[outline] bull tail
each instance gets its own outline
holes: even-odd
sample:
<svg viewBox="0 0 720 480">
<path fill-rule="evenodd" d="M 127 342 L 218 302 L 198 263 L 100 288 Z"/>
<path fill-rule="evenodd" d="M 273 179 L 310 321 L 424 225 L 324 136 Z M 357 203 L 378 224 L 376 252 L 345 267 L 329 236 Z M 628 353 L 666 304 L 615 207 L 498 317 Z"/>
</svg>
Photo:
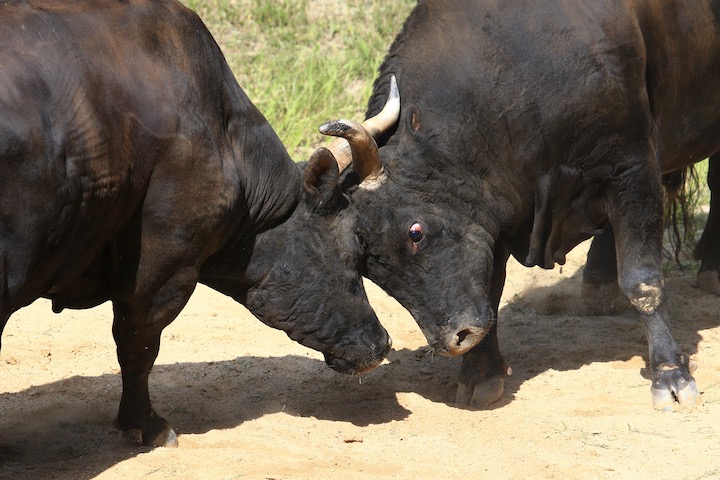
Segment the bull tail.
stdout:
<svg viewBox="0 0 720 480">
<path fill-rule="evenodd" d="M 691 259 L 693 255 L 684 253 L 683 245 L 691 247 L 697 242 L 697 228 L 695 223 L 694 214 L 699 201 L 700 189 L 700 184 L 697 171 L 693 165 L 683 169 L 665 174 L 662 179 L 665 195 L 664 216 L 665 230 L 667 231 L 668 241 L 663 250 L 666 258 L 670 261 L 674 261 L 677 266 L 682 269 L 682 258 Z"/>
</svg>

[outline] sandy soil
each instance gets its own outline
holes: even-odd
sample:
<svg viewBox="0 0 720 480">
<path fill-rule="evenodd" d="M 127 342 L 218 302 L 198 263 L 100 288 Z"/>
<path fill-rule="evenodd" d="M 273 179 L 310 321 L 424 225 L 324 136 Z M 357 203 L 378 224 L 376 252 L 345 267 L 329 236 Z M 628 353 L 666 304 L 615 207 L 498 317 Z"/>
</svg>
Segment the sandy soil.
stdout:
<svg viewBox="0 0 720 480">
<path fill-rule="evenodd" d="M 645 368 L 647 349 L 641 326 L 633 313 L 598 317 L 582 316 L 578 296 L 583 248 L 577 248 L 561 270 L 525 269 L 512 262 L 499 320 L 501 348 L 514 373 L 507 381 L 505 397 L 491 408 L 477 412 L 452 406 L 459 360 L 427 356 L 424 341 L 411 317 L 377 287 L 368 285 L 370 299 L 394 341 L 394 350 L 382 366 L 361 379 L 343 376 L 326 367 L 319 354 L 290 341 L 283 333 L 267 328 L 232 300 L 200 286 L 181 316 L 165 331 L 162 349 L 150 382 L 156 409 L 171 421 L 180 435 L 179 449 L 130 448 L 112 425 L 121 388 L 111 335 L 110 305 L 53 315 L 47 301 L 39 301 L 15 314 L 5 331 L 0 359 L 0 478 L 25 479 L 162 479 L 382 479 L 490 478 L 495 479 L 697 479 L 720 478 L 720 299 L 701 294 L 690 274 L 671 273 L 668 280 L 676 339 L 700 366 L 695 375 L 705 403 L 695 410 L 664 413 L 653 411 Z"/>
</svg>

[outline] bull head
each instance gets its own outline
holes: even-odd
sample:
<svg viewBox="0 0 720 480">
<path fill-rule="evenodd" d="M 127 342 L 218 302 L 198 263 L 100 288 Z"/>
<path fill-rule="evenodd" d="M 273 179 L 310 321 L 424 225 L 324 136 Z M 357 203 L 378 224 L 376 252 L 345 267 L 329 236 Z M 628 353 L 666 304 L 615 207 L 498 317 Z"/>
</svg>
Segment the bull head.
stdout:
<svg viewBox="0 0 720 480">
<path fill-rule="evenodd" d="M 424 251 L 427 243 L 437 244 L 431 247 L 450 254 L 467 243 L 473 245 L 470 252 L 457 252 L 456 259 L 475 257 L 483 265 L 474 269 L 482 279 L 491 273 L 485 265 L 492 260 L 492 254 L 483 246 L 491 244 L 484 230 L 469 225 L 463 235 L 469 242 L 452 242 L 451 234 L 432 242 L 422 242 L 427 232 L 452 231 L 441 226 L 443 214 L 429 210 L 427 219 L 420 218 L 407 224 L 406 236 L 379 238 L 389 222 L 397 224 L 405 223 L 397 219 L 400 206 L 387 188 L 382 188 L 390 172 L 384 172 L 376 140 L 400 121 L 400 99 L 395 76 L 390 80 L 390 93 L 383 109 L 379 114 L 359 124 L 350 120 L 336 120 L 322 125 L 319 130 L 324 134 L 338 137 L 325 149 L 313 155 L 326 157 L 329 151 L 337 160 L 340 172 L 352 164 L 353 170 L 367 195 L 353 195 L 355 202 L 364 205 L 369 201 L 375 206 L 365 209 L 377 214 L 370 218 L 358 217 L 354 233 L 361 237 L 366 236 L 375 239 L 361 238 L 360 244 L 370 249 L 362 253 L 368 260 L 364 274 L 387 291 L 409 310 L 418 322 L 432 349 L 442 354 L 454 356 L 465 353 L 481 341 L 494 323 L 494 313 L 487 298 L 487 290 L 474 279 L 469 285 L 448 286 L 441 282 L 432 282 L 433 278 L 448 278 L 463 270 L 463 266 L 452 262 L 434 262 L 433 266 L 427 263 L 428 253 Z M 442 298 L 457 290 L 468 290 L 467 297 L 477 299 L 477 303 L 457 311 L 438 310 L 438 305 L 421 306 L 412 292 L 433 290 Z M 418 114 L 411 108 L 411 127 L 414 133 L 419 128 Z M 370 258 L 385 258 L 376 266 Z M 390 264 L 399 268 L 385 270 Z M 391 203 L 397 208 L 385 209 Z M 309 176 L 309 167 L 304 175 Z"/>
</svg>

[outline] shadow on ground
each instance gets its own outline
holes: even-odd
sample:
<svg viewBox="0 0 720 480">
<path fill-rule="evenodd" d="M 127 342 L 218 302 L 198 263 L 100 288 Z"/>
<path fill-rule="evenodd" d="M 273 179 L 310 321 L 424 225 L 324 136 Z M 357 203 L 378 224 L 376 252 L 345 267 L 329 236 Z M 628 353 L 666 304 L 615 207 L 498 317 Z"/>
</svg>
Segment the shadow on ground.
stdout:
<svg viewBox="0 0 720 480">
<path fill-rule="evenodd" d="M 281 413 L 364 426 L 404 420 L 412 413 L 398 402 L 397 392 L 415 393 L 433 402 L 453 405 L 459 360 L 431 356 L 423 349 L 414 350 L 403 349 L 391 352 L 386 363 L 362 379 L 336 374 L 319 360 L 295 355 L 275 357 L 239 357 L 227 361 L 157 365 L 151 376 L 151 393 L 156 409 L 172 423 L 180 435 L 204 433 L 214 429 L 227 429 L 266 415 Z M 112 425 L 120 393 L 120 377 L 108 374 L 94 377 L 77 376 L 0 396 L 0 477 L 42 469 L 42 465 L 52 463 L 58 478 L 90 479 L 117 463 L 148 451 L 144 448 L 130 447 Z M 504 398 L 490 408 L 501 408 L 511 402 L 524 382 L 548 370 L 573 370 L 593 362 L 624 361 L 639 355 L 647 360 L 647 348 L 642 325 L 633 313 L 614 316 L 582 316 L 577 313 L 579 275 L 549 287 L 530 290 L 509 302 L 499 315 L 499 335 L 501 350 L 515 373 L 507 380 Z M 706 295 L 694 288 L 689 273 L 669 276 L 667 282 L 676 339 L 689 354 L 696 353 L 702 330 L 718 326 L 717 315 L 720 299 Z M 683 316 L 683 307 L 689 303 L 706 306 L 707 315 Z M 63 460 L 82 458 L 84 471 L 63 472 Z M 542 306 L 548 297 L 553 297 L 551 312 Z"/>
</svg>

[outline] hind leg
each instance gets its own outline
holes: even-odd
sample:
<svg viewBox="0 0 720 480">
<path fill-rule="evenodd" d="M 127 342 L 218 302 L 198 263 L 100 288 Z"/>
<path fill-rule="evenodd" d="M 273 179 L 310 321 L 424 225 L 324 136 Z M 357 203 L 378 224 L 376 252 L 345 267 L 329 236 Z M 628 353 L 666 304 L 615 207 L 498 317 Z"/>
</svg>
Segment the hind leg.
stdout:
<svg viewBox="0 0 720 480">
<path fill-rule="evenodd" d="M 31 235 L 21 235 L 16 232 L 0 238 L 0 345 L 1 347 L 2 334 L 10 316 L 16 311 L 30 304 L 45 293 L 47 281 L 45 277 L 33 273 L 30 267 L 36 257 L 41 259 L 43 254 L 34 254 L 23 247 L 34 244 L 36 238 Z"/>
<path fill-rule="evenodd" d="M 629 307 L 628 302 L 619 287 L 617 280 L 617 273 L 615 243 L 613 228 L 609 223 L 602 233 L 594 237 L 589 250 L 585 267 L 583 271 L 582 298 L 588 313 L 595 315 L 615 314 L 624 307 Z"/>
<path fill-rule="evenodd" d="M 8 283 L 7 279 L 8 275 L 6 261 L 3 257 L 2 265 L 0 263 L 0 350 L 1 352 L 2 340 L 2 334 L 9 318 L 11 313 L 11 308 L 10 304 Z"/>
<path fill-rule="evenodd" d="M 3 310 L 1 304 L 0 306 L 0 351 L 2 351 L 2 334 L 9 318 L 11 313 Z"/>
<path fill-rule="evenodd" d="M 720 295 L 720 156 L 716 155 L 709 158 L 707 183 L 711 193 L 710 208 L 706 224 L 700 239 L 694 251 L 694 257 L 702 262 L 698 274 L 698 285 L 703 291 L 716 295 Z"/>
</svg>

